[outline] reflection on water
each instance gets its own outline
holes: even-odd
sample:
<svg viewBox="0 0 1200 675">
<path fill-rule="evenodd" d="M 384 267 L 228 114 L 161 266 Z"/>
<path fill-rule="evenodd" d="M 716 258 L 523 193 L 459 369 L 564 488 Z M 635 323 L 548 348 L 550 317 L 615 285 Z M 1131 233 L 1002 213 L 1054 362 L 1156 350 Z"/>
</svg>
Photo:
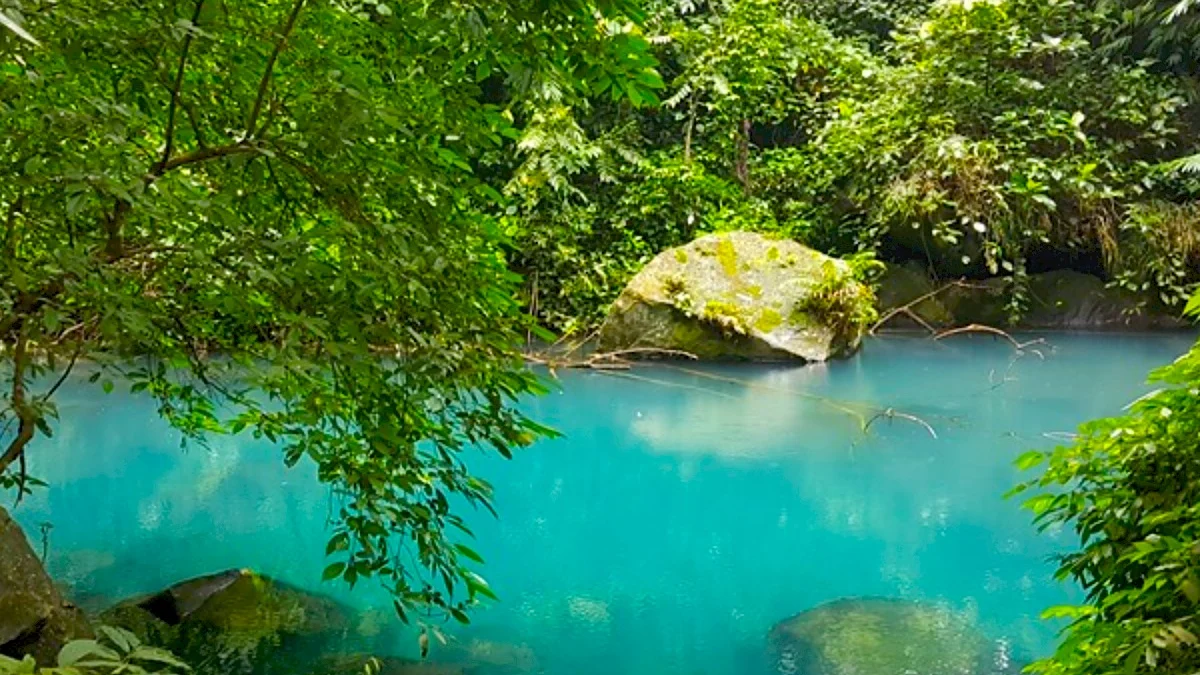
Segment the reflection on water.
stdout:
<svg viewBox="0 0 1200 675">
<path fill-rule="evenodd" d="M 915 339 L 875 340 L 853 361 L 810 367 L 640 367 L 632 378 L 593 373 L 562 373 L 561 390 L 527 404 L 533 416 L 564 431 L 566 438 L 541 444 L 509 462 L 480 454 L 469 463 L 497 486 L 499 520 L 477 513 L 472 524 L 488 563 L 483 571 L 503 601 L 478 613 L 471 627 L 444 627 L 449 642 L 434 644 L 433 655 L 507 672 L 570 674 L 758 673 L 773 666 L 767 636 L 778 621 L 847 596 L 897 598 L 935 604 L 967 619 L 1018 661 L 1047 652 L 1055 630 L 1036 618 L 1042 608 L 1071 598 L 1071 590 L 1051 582 L 1047 556 L 1071 544 L 1069 536 L 1035 534 L 1026 515 L 1000 497 L 1017 479 L 1010 461 L 1029 447 L 1046 445 L 1087 418 L 1114 413 L 1140 392 L 1146 371 L 1173 358 L 1190 344 L 1188 336 L 1054 336 L 1043 360 L 1031 355 L 1013 361 L 1012 347 L 988 337 L 937 344 Z M 64 393 L 62 429 L 32 454 L 32 470 L 53 485 L 22 505 L 15 514 L 33 534 L 48 521 L 51 571 L 92 608 L 226 568 L 251 568 L 294 585 L 321 591 L 363 612 L 355 621 L 381 651 L 414 657 L 416 635 L 394 629 L 381 593 L 367 586 L 353 591 L 319 583 L 330 498 L 308 469 L 284 470 L 278 450 L 247 438 L 219 438 L 208 448 L 180 449 L 177 436 L 155 419 L 150 402 L 78 386 Z M 879 416 L 863 435 L 863 423 L 885 408 L 919 416 L 937 432 L 897 416 Z"/>
</svg>

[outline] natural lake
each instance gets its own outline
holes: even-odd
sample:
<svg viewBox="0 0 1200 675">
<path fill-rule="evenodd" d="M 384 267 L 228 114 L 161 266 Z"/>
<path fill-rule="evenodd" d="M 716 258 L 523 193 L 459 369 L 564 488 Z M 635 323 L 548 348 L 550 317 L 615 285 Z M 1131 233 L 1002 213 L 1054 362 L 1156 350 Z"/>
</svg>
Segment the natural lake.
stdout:
<svg viewBox="0 0 1200 675">
<path fill-rule="evenodd" d="M 1175 358 L 1191 344 L 1192 335 L 1050 335 L 1019 357 L 1005 340 L 974 336 L 936 342 L 907 336 L 875 339 L 853 360 L 805 367 L 648 365 L 624 373 L 560 372 L 556 392 L 527 403 L 528 412 L 566 435 L 522 452 L 512 462 L 481 454 L 467 458 L 473 469 L 496 485 L 498 520 L 479 512 L 470 517 L 487 564 L 480 570 L 502 599 L 477 613 L 470 627 L 444 626 L 457 643 L 452 651 L 435 643 L 431 659 L 455 651 L 499 662 L 497 672 L 527 671 L 552 675 L 751 675 L 779 670 L 766 638 L 775 623 L 827 602 L 854 597 L 902 598 L 941 605 L 978 625 L 1004 657 L 1020 662 L 1049 652 L 1057 629 L 1038 618 L 1043 608 L 1077 599 L 1076 591 L 1052 580 L 1052 555 L 1074 544 L 1071 532 L 1038 533 L 1018 503 L 1001 497 L 1020 477 L 1011 462 L 1027 449 L 1052 446 L 1086 419 L 1117 413 L 1143 391 L 1146 372 Z M 359 622 L 386 622 L 385 597 L 368 583 L 353 591 L 320 582 L 330 497 L 305 467 L 287 471 L 273 446 L 241 437 L 215 439 L 210 448 L 180 449 L 178 436 L 157 419 L 150 401 L 81 384 L 64 388 L 58 432 L 31 454 L 31 471 L 51 484 L 14 511 L 38 549 L 44 522 L 50 571 L 85 605 L 97 607 L 194 576 L 243 567 L 329 595 L 364 612 Z M 381 625 L 382 646 L 398 655 L 414 655 L 416 638 Z M 876 417 L 864 434 L 862 422 L 887 409 L 918 418 L 934 430 L 895 414 Z"/>
</svg>

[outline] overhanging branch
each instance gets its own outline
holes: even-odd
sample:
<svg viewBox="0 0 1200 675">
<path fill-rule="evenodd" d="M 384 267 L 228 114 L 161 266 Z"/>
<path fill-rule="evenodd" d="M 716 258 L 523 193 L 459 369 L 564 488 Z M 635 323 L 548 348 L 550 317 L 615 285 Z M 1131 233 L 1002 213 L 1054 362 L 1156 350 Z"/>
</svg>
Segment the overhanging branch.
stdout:
<svg viewBox="0 0 1200 675">
<path fill-rule="evenodd" d="M 279 37 L 269 57 L 257 90 L 257 94 L 246 122 L 245 129 L 245 137 L 252 137 L 255 133 L 258 120 L 261 114 L 275 66 L 280 55 L 296 25 L 299 15 L 307 0 L 297 0 L 280 32 Z"/>
</svg>

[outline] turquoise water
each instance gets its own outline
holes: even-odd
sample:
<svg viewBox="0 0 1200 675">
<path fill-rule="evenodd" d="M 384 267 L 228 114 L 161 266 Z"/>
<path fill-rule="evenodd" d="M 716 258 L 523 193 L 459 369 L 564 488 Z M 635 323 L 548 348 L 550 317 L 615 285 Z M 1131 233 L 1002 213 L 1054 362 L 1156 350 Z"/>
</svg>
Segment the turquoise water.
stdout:
<svg viewBox="0 0 1200 675">
<path fill-rule="evenodd" d="M 482 572 L 502 598 L 465 628 L 445 627 L 459 645 L 523 671 L 552 674 L 739 674 L 770 673 L 765 637 L 774 623 L 827 601 L 854 596 L 886 596 L 942 603 L 973 619 L 1017 661 L 1047 653 L 1055 628 L 1036 618 L 1043 607 L 1072 600 L 1077 593 L 1052 581 L 1050 555 L 1072 545 L 1070 532 L 1037 535 L 1024 512 L 1000 496 L 1018 479 L 1011 460 L 1030 447 L 1045 447 L 1089 417 L 1112 414 L 1143 391 L 1144 374 L 1187 349 L 1189 336 L 1058 336 L 1019 359 L 1005 342 L 984 337 L 935 343 L 917 338 L 875 339 L 852 361 L 805 367 L 640 367 L 625 376 L 587 372 L 560 373 L 559 391 L 527 403 L 532 416 L 565 432 L 565 438 L 537 445 L 510 462 L 481 454 L 470 459 L 473 469 L 496 484 L 499 519 L 476 513 L 477 547 L 489 561 Z M 62 425 L 31 454 L 32 471 L 52 484 L 16 509 L 37 547 L 39 524 L 48 523 L 49 567 L 86 605 L 99 606 L 189 577 L 242 566 L 335 596 L 365 611 L 363 621 L 383 621 L 382 596 L 366 585 L 353 592 L 319 582 L 330 498 L 307 469 L 284 470 L 277 449 L 245 438 L 218 438 L 209 449 L 180 449 L 177 436 L 156 419 L 149 401 L 78 385 L 62 394 Z M 866 435 L 846 407 L 860 411 L 864 406 L 916 415 L 935 430 L 895 416 L 875 419 Z M 410 656 L 416 645 L 411 633 L 384 631 L 383 649 Z"/>
</svg>

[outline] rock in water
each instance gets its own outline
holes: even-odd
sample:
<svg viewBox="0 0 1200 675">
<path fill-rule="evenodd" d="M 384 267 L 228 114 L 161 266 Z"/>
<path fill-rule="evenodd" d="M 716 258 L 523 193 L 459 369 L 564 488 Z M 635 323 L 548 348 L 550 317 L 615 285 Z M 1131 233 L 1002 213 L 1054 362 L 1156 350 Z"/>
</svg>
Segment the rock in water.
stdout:
<svg viewBox="0 0 1200 675">
<path fill-rule="evenodd" d="M 855 280 L 848 264 L 788 240 L 772 239 L 751 232 L 732 232 L 704 236 L 688 244 L 662 252 L 634 277 L 614 304 L 599 334 L 599 348 L 604 351 L 645 348 L 683 351 L 704 358 L 819 361 L 851 354 L 858 348 L 865 328 L 862 311 L 869 314 L 875 300 L 869 288 Z"/>
<path fill-rule="evenodd" d="M 798 675 L 901 675 L 907 673 L 926 675 L 993 675 L 1010 670 L 1006 655 L 997 655 L 991 642 L 964 616 L 940 607 L 902 600 L 862 598 L 841 600 L 817 607 L 778 624 L 771 630 L 770 639 L 777 655 L 777 672 Z"/>
<path fill-rule="evenodd" d="M 63 599 L 46 573 L 39 559 L 31 548 L 22 530 L 4 509 L 0 507 L 0 654 L 16 657 L 31 655 L 41 664 L 54 666 L 58 652 L 65 643 L 73 639 L 93 636 L 81 611 Z"/>
<path fill-rule="evenodd" d="M 156 594 L 122 603 L 101 615 L 102 622 L 131 630 L 146 642 L 169 649 L 194 667 L 199 675 L 260 675 L 302 672 L 320 655 L 341 650 L 354 635 L 351 626 L 352 611 L 329 599 L 248 571 L 232 570 L 183 582 Z"/>
</svg>

